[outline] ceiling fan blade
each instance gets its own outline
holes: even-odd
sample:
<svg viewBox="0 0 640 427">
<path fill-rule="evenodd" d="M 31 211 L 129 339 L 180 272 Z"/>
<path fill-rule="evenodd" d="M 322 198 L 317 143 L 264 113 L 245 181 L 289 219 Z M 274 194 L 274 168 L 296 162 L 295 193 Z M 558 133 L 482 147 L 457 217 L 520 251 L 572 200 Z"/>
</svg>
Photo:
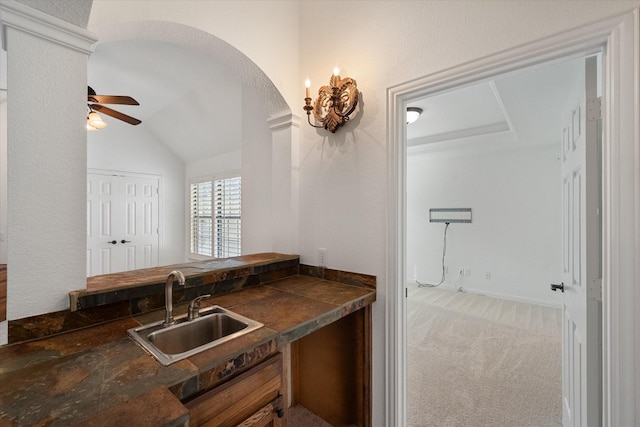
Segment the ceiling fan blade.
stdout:
<svg viewBox="0 0 640 427">
<path fill-rule="evenodd" d="M 135 105 L 140 105 L 135 99 L 129 96 L 100 95 L 88 95 L 88 101 L 97 103 L 112 104 Z"/>
<path fill-rule="evenodd" d="M 128 123 L 132 125 L 137 125 L 141 123 L 141 121 L 137 119 L 102 105 L 98 104 L 91 104 L 90 108 L 98 112 L 103 113 L 110 116 Z"/>
</svg>

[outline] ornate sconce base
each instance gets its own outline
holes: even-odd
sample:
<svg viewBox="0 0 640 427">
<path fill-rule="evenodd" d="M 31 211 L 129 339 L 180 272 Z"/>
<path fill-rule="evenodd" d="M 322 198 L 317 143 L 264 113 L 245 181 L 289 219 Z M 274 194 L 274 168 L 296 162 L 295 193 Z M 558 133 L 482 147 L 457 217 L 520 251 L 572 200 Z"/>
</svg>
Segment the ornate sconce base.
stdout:
<svg viewBox="0 0 640 427">
<path fill-rule="evenodd" d="M 311 106 L 312 99 L 307 95 L 304 108 L 307 114 L 309 124 L 314 127 L 326 129 L 333 133 L 347 121 L 356 108 L 359 94 L 357 89 L 357 85 L 354 79 L 347 77 L 343 79 L 338 75 L 333 75 L 330 80 L 330 85 L 321 87 L 318 92 L 318 97 Z M 310 118 L 312 111 L 315 121 L 321 125 L 312 124 Z"/>
</svg>

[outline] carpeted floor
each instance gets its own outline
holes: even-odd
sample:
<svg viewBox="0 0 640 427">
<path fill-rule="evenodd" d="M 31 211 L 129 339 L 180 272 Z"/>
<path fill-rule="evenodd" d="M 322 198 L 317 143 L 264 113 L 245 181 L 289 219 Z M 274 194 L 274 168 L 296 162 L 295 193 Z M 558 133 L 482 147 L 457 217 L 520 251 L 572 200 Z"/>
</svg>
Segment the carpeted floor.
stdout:
<svg viewBox="0 0 640 427">
<path fill-rule="evenodd" d="M 408 361 L 407 418 L 409 427 L 486 427 L 537 427 L 562 425 L 561 400 L 561 309 L 441 289 L 413 287 L 409 288 L 407 315 Z"/>
<path fill-rule="evenodd" d="M 296 405 L 289 408 L 288 412 L 288 416 L 287 425 L 290 427 L 332 427 L 331 425 L 321 418 L 304 407 L 300 405 Z"/>
</svg>

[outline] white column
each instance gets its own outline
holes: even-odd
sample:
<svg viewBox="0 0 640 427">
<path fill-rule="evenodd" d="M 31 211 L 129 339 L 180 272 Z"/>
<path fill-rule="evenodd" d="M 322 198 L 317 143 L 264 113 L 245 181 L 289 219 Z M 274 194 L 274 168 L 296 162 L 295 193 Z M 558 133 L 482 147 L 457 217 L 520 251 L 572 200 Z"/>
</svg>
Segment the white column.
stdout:
<svg viewBox="0 0 640 427">
<path fill-rule="evenodd" d="M 290 254 L 299 254 L 299 203 L 298 199 L 299 191 L 299 128 L 300 118 L 290 113 L 269 118 L 269 123 L 272 134 L 272 212 L 271 216 L 273 251 Z"/>
<path fill-rule="evenodd" d="M 7 319 L 11 320 L 68 308 L 68 291 L 86 287 L 85 269 L 86 247 L 86 108 L 87 60 L 97 40 L 92 33 L 62 20 L 12 1 L 3 0 L 0 4 L 0 30 L 2 47 L 7 53 L 7 120 L 8 230 L 7 235 L 8 292 Z"/>
</svg>

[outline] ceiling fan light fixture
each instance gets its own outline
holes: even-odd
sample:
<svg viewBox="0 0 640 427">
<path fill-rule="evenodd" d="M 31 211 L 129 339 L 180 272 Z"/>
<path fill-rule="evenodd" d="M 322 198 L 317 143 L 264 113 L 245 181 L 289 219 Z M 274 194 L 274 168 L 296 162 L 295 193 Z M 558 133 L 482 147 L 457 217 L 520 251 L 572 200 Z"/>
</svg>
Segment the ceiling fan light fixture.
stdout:
<svg viewBox="0 0 640 427">
<path fill-rule="evenodd" d="M 415 107 L 408 107 L 407 109 L 406 116 L 406 120 L 407 124 L 409 124 L 413 123 L 419 118 L 423 111 L 421 108 Z"/>
<path fill-rule="evenodd" d="M 99 114 L 93 111 L 91 111 L 88 115 L 87 120 L 87 124 L 92 127 L 96 129 L 102 129 L 106 127 L 107 127 L 107 123 L 101 118 Z"/>
<path fill-rule="evenodd" d="M 97 128 L 93 127 L 89 122 L 88 119 L 86 125 L 86 130 L 89 131 L 97 131 Z"/>
</svg>

